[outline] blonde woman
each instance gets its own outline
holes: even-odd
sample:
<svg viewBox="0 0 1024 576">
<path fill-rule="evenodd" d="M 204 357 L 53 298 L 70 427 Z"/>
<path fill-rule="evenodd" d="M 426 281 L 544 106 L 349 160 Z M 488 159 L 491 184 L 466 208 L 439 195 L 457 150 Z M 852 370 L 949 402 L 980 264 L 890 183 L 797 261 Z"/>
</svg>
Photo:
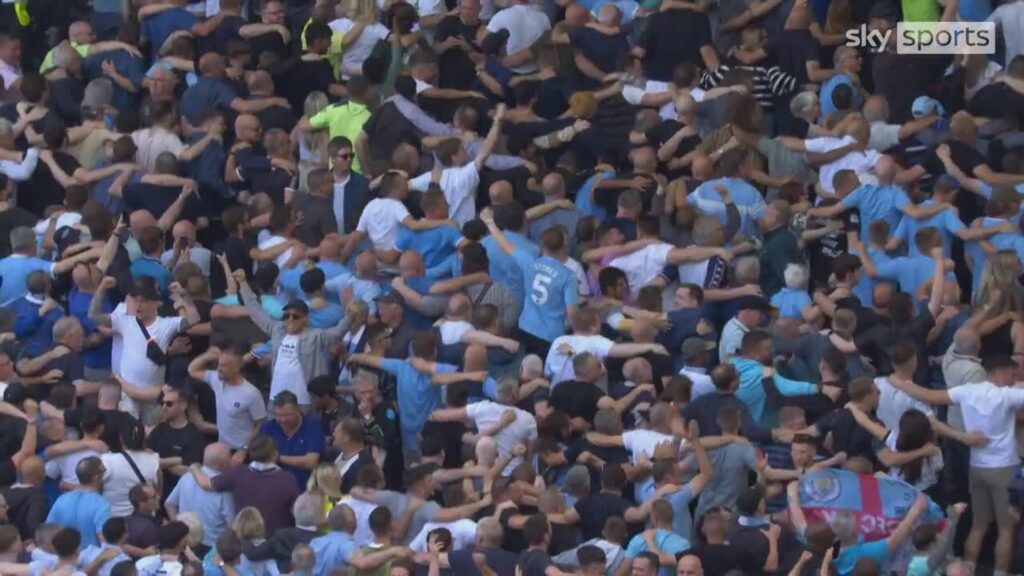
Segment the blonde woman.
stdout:
<svg viewBox="0 0 1024 576">
<path fill-rule="evenodd" d="M 239 511 L 233 523 L 232 528 L 238 535 L 242 542 L 243 553 L 241 567 L 253 576 L 280 576 L 275 560 L 267 560 L 255 562 L 249 560 L 246 554 L 254 548 L 266 540 L 266 527 L 261 513 L 254 507 L 246 507 Z"/>
<path fill-rule="evenodd" d="M 978 306 L 969 322 L 977 324 L 977 329 L 982 338 L 982 357 L 998 355 L 1013 356 L 1020 362 L 1024 348 L 1024 324 L 1021 320 L 1021 311 L 1016 292 L 1016 280 L 1021 272 L 1021 264 L 1014 251 L 1003 250 L 988 258 L 983 269 L 977 302 Z"/>
<path fill-rule="evenodd" d="M 333 464 L 325 463 L 321 463 L 312 473 L 307 483 L 306 492 L 308 494 L 318 495 L 324 497 L 324 518 L 326 518 L 330 511 L 334 506 L 343 496 L 341 489 L 341 485 L 342 479 L 339 471 Z"/>
<path fill-rule="evenodd" d="M 308 125 L 308 120 L 329 106 L 328 96 L 320 91 L 315 91 L 308 94 L 304 102 L 303 115 L 298 125 L 293 130 L 291 134 L 292 144 L 298 147 L 299 191 L 308 192 L 307 178 L 309 173 L 317 169 L 328 167 L 328 153 L 327 149 L 329 138 L 328 132 L 323 130 L 317 131 L 306 131 L 300 130 L 299 126 Z"/>
<path fill-rule="evenodd" d="M 379 11 L 375 0 L 343 0 L 345 16 L 332 21 L 329 25 L 333 31 L 343 34 L 342 44 L 343 48 L 341 67 L 342 77 L 347 80 L 351 75 L 361 75 L 363 62 L 368 58 L 378 41 L 386 39 L 389 33 L 388 28 L 381 24 Z"/>
</svg>

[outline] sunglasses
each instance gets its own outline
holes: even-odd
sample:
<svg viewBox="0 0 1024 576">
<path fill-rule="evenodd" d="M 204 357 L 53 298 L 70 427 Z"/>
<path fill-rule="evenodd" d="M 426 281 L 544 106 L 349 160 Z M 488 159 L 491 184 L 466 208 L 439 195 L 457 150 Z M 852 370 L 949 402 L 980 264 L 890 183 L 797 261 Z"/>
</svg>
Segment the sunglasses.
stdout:
<svg viewBox="0 0 1024 576">
<path fill-rule="evenodd" d="M 172 407 L 177 403 L 174 401 L 164 401 L 161 403 L 163 407 Z"/>
<path fill-rule="evenodd" d="M 354 154 L 348 153 L 341 153 L 336 155 L 337 158 L 344 160 L 348 160 L 352 158 Z"/>
<path fill-rule="evenodd" d="M 300 314 L 294 313 L 286 313 L 283 315 L 283 319 L 288 320 L 297 320 L 303 318 L 304 316 Z"/>
</svg>

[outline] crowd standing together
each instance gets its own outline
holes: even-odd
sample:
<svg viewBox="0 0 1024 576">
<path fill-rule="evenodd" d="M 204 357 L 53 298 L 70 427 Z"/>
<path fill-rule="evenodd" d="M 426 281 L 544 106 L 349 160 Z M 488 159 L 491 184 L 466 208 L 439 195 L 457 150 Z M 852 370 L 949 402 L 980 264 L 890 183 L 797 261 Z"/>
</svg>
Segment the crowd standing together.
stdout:
<svg viewBox="0 0 1024 576">
<path fill-rule="evenodd" d="M 1008 574 L 1024 571 L 1024 433 L 1024 234 L 1024 0 L 676 0 L 5 0 L 0 6 L 0 566 L 3 576 L 562 576 Z M 989 22 L 999 31 L 996 54 L 919 55 L 897 52 L 893 33 L 898 22 Z"/>
</svg>

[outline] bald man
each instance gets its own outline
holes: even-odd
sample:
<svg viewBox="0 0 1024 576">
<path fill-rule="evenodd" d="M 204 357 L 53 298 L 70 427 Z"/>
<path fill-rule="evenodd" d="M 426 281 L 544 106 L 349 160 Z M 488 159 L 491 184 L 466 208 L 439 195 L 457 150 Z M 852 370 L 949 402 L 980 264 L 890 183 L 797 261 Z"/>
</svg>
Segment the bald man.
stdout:
<svg viewBox="0 0 1024 576">
<path fill-rule="evenodd" d="M 161 260 L 171 271 L 179 264 L 183 262 L 191 262 L 197 265 L 205 277 L 209 279 L 212 253 L 208 249 L 197 243 L 195 225 L 187 220 L 180 220 L 172 227 L 172 234 L 174 242 L 173 248 L 166 251 L 161 255 Z"/>
<path fill-rule="evenodd" d="M 278 129 L 290 133 L 295 126 L 297 120 L 290 107 L 277 105 L 272 105 L 255 112 L 256 116 L 265 130 Z M 275 85 L 270 74 L 263 70 L 257 70 L 247 74 L 246 82 L 249 95 L 248 100 L 259 100 L 270 99 L 275 96 Z"/>
<path fill-rule="evenodd" d="M 180 111 L 183 117 L 193 126 L 198 126 L 202 112 L 209 108 L 215 108 L 227 112 L 231 111 L 240 114 L 253 114 L 273 106 L 288 106 L 288 101 L 280 97 L 267 97 L 247 100 L 239 97 L 233 88 L 226 81 L 227 64 L 224 55 L 217 53 L 207 53 L 200 58 L 198 67 L 200 75 L 196 83 L 186 89 L 181 98 Z"/>
<path fill-rule="evenodd" d="M 208 492 L 199 487 L 193 475 L 184 473 L 167 498 L 165 506 L 169 518 L 173 520 L 181 513 L 192 512 L 198 515 L 203 525 L 203 545 L 214 546 L 218 537 L 229 527 L 235 516 L 234 502 L 230 493 Z M 202 466 L 203 473 L 211 478 L 223 473 L 231 464 L 231 452 L 227 445 L 217 442 L 209 445 L 205 448 Z"/>
<path fill-rule="evenodd" d="M 68 31 L 68 41 L 71 47 L 84 59 L 89 53 L 91 46 L 95 40 L 95 36 L 91 24 L 86 21 L 75 21 L 70 24 Z M 63 43 L 49 51 L 46 55 L 39 69 L 40 73 L 44 73 L 54 67 L 54 58 L 55 52 Z"/>
<path fill-rule="evenodd" d="M 676 575 L 679 576 L 703 576 L 704 572 L 700 558 L 698 556 L 691 554 L 687 554 L 678 560 Z"/>
<path fill-rule="evenodd" d="M 44 464 L 38 456 L 29 456 L 21 462 L 19 469 L 19 482 L 0 491 L 0 495 L 5 499 L 8 507 L 7 514 L 8 520 L 17 527 L 23 540 L 33 539 L 36 529 L 45 522 L 48 505 L 42 486 L 45 477 Z"/>
</svg>

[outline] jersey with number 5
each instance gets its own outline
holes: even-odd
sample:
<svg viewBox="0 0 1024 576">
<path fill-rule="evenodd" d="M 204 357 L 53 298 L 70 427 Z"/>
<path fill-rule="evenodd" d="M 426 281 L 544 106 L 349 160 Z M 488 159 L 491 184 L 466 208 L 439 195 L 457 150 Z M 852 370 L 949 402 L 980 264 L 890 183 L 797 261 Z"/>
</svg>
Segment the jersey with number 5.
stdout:
<svg viewBox="0 0 1024 576">
<path fill-rule="evenodd" d="M 575 274 L 562 263 L 548 256 L 535 258 L 518 249 L 512 256 L 523 271 L 524 285 L 526 296 L 519 326 L 523 331 L 549 342 L 564 334 L 567 315 L 567 306 L 578 304 L 578 283 Z"/>
</svg>

